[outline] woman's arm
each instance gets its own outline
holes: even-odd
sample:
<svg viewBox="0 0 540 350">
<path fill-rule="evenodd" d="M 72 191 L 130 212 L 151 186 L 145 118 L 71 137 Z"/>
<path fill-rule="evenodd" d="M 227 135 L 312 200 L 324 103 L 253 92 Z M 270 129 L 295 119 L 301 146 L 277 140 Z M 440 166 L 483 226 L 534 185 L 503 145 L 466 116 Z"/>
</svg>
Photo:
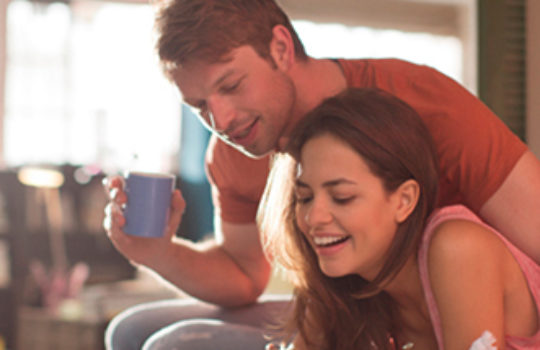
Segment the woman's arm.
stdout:
<svg viewBox="0 0 540 350">
<path fill-rule="evenodd" d="M 443 341 L 445 350 L 458 350 L 469 349 L 472 343 L 481 336 L 484 331 L 490 331 L 497 341 L 495 345 L 500 349 L 504 349 L 504 284 L 503 263 L 508 260 L 503 258 L 510 253 L 499 238 L 482 226 L 468 221 L 460 220 L 453 220 L 441 224 L 437 229 L 431 241 L 428 258 L 429 275 L 435 300 L 440 314 Z"/>
</svg>

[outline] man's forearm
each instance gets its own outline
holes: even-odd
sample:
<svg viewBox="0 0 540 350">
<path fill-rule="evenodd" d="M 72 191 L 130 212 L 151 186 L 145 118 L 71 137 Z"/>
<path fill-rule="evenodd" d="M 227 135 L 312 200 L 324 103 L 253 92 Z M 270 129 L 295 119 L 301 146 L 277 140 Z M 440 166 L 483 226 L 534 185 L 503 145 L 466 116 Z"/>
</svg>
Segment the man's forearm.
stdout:
<svg viewBox="0 0 540 350">
<path fill-rule="evenodd" d="M 540 217 L 539 213 L 540 203 L 540 161 L 528 150 L 521 158 L 501 186 L 481 208 L 480 214 L 485 221 L 502 233 L 515 245 L 540 264 Z"/>
<path fill-rule="evenodd" d="M 151 269 L 184 292 L 196 298 L 219 305 L 229 307 L 245 305 L 254 302 L 262 292 L 261 282 L 249 277 L 230 256 L 226 253 L 224 249 L 213 240 L 199 243 L 194 243 L 177 237 L 164 254 L 146 265 Z"/>
</svg>

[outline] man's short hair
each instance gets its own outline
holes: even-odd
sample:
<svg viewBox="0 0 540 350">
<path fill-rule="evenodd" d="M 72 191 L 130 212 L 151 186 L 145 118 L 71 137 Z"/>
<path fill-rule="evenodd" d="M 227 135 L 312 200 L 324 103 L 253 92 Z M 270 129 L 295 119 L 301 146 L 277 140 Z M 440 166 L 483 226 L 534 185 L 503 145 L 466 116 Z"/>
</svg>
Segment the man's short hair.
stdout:
<svg viewBox="0 0 540 350">
<path fill-rule="evenodd" d="M 296 57 L 304 61 L 307 57 L 303 46 L 288 17 L 274 0 L 157 0 L 159 8 L 156 18 L 156 27 L 158 36 L 156 48 L 164 71 L 167 76 L 178 67 L 189 61 L 198 60 L 208 63 L 215 63 L 225 60 L 230 52 L 234 49 L 244 45 L 252 46 L 261 57 L 272 62 L 269 46 L 273 36 L 272 29 L 277 25 L 282 25 L 288 29 L 293 39 Z"/>
</svg>

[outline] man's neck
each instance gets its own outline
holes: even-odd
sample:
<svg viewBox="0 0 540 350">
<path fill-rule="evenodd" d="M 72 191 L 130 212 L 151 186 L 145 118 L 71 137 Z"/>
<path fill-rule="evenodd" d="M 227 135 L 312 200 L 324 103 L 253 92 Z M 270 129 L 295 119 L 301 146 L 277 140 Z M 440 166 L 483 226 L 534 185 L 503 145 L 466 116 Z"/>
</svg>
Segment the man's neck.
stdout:
<svg viewBox="0 0 540 350">
<path fill-rule="evenodd" d="M 315 59 L 311 58 L 305 63 L 296 64 L 295 71 L 291 72 L 294 82 L 296 86 L 298 106 L 298 113 L 302 116 L 314 108 L 327 98 L 335 95 L 342 91 L 346 88 L 347 84 L 345 77 L 339 65 L 334 61 L 327 59 Z"/>
<path fill-rule="evenodd" d="M 284 135 L 283 140 L 280 140 L 280 146 L 284 146 L 287 142 L 288 136 L 298 122 L 310 111 L 319 105 L 325 99 L 335 95 L 346 89 L 347 82 L 342 70 L 338 63 L 329 59 L 318 59 L 310 58 L 305 62 L 296 62 L 294 66 L 289 73 L 295 86 L 296 94 L 296 102 L 292 114 L 292 118 Z"/>
</svg>

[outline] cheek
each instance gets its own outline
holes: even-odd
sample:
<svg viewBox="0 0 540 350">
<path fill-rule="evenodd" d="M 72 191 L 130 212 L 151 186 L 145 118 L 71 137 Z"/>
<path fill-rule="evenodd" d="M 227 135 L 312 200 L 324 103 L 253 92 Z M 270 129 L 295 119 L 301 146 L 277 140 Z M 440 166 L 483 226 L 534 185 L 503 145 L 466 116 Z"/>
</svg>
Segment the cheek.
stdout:
<svg viewBox="0 0 540 350">
<path fill-rule="evenodd" d="M 261 97 L 265 104 L 268 104 L 269 102 L 268 96 L 272 96 L 272 104 L 268 107 L 276 113 L 282 113 L 290 111 L 292 108 L 296 94 L 295 93 L 294 86 L 289 79 L 279 73 L 279 75 L 274 75 L 271 81 L 271 85 L 268 84 L 268 79 L 264 81 L 265 86 L 271 86 L 271 88 L 267 90 L 264 90 L 264 93 Z"/>
<path fill-rule="evenodd" d="M 301 231 L 302 233 L 306 234 L 308 231 L 308 226 L 305 219 L 305 209 L 301 209 L 303 208 L 297 206 L 295 209 L 295 220 L 298 227 Z"/>
</svg>

